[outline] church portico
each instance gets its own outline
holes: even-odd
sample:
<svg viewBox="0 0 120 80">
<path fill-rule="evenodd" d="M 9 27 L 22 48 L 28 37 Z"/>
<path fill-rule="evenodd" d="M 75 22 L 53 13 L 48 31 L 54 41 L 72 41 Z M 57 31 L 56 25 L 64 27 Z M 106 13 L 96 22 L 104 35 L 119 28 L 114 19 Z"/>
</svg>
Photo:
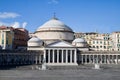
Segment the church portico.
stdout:
<svg viewBox="0 0 120 80">
<path fill-rule="evenodd" d="M 74 48 L 45 48 L 45 51 L 43 51 L 47 53 L 44 53 L 45 57 L 46 64 L 49 65 L 77 65 L 77 64 L 76 60 L 77 62 L 76 58 L 77 60 L 76 55 L 76 49 Z"/>
</svg>

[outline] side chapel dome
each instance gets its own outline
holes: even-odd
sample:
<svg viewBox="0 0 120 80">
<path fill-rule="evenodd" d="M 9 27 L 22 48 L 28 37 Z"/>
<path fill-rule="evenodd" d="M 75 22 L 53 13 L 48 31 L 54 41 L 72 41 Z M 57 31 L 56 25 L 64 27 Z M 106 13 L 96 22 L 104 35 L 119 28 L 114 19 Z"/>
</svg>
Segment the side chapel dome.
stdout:
<svg viewBox="0 0 120 80">
<path fill-rule="evenodd" d="M 32 37 L 28 42 L 28 47 L 34 47 L 32 46 L 37 47 L 38 46 L 42 46 L 43 42 L 43 41 L 36 37 Z"/>
<path fill-rule="evenodd" d="M 76 46 L 77 47 L 87 47 L 87 43 L 85 39 L 83 38 L 75 38 L 77 39 L 73 40 L 72 45 Z"/>
</svg>

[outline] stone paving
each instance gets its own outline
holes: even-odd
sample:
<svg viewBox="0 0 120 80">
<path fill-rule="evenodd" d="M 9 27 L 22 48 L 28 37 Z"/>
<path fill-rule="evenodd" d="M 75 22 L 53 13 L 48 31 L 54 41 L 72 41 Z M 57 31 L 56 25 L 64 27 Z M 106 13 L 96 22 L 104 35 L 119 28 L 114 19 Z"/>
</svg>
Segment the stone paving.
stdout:
<svg viewBox="0 0 120 80">
<path fill-rule="evenodd" d="M 50 70 L 26 70 L 22 69 L 20 70 L 16 69 L 12 70 L 14 69 L 10 70 L 0 70 L 0 80 L 120 80 L 120 65 L 102 65 L 102 68 L 100 69 L 99 70 L 90 68 L 92 65 L 85 65 L 85 67 L 84 69 L 82 65 L 82 68 L 80 65 L 79 69 L 77 66 L 77 69 L 74 69 L 75 67 L 67 69 L 67 67 L 65 68 L 60 68 L 62 69 L 55 68 L 54 70 L 54 68 Z"/>
</svg>

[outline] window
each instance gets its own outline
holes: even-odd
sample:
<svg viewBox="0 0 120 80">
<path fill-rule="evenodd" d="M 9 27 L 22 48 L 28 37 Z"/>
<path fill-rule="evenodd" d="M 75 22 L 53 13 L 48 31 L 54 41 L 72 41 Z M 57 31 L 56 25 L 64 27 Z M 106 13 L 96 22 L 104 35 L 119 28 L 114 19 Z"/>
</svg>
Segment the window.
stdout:
<svg viewBox="0 0 120 80">
<path fill-rule="evenodd" d="M 96 46 L 96 48 L 99 48 L 99 46 Z"/>
<path fill-rule="evenodd" d="M 117 38 L 119 38 L 119 34 L 117 34 Z"/>
<path fill-rule="evenodd" d="M 106 42 L 104 42 L 104 45 L 106 45 Z"/>
<path fill-rule="evenodd" d="M 119 44 L 119 40 L 118 38 L 118 42 Z"/>
<path fill-rule="evenodd" d="M 120 44 L 117 44 L 117 47 L 120 48 Z"/>
<path fill-rule="evenodd" d="M 98 45 L 98 40 L 97 43 Z"/>
<path fill-rule="evenodd" d="M 104 46 L 104 49 L 106 49 L 106 46 Z"/>
</svg>

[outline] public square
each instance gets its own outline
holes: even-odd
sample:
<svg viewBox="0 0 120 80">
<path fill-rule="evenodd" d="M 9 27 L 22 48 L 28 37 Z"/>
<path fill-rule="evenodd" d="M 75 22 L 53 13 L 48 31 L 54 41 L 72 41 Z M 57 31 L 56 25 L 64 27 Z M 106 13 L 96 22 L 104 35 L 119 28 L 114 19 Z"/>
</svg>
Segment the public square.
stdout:
<svg viewBox="0 0 120 80">
<path fill-rule="evenodd" d="M 110 64 L 112 65 L 101 65 L 101 69 L 93 69 L 92 66 L 94 65 L 85 65 L 75 66 L 69 67 L 71 66 L 61 67 L 52 67 L 46 70 L 34 70 L 27 68 L 23 67 L 14 69 L 6 70 L 0 70 L 0 80 L 120 80 L 120 65 Z"/>
</svg>

